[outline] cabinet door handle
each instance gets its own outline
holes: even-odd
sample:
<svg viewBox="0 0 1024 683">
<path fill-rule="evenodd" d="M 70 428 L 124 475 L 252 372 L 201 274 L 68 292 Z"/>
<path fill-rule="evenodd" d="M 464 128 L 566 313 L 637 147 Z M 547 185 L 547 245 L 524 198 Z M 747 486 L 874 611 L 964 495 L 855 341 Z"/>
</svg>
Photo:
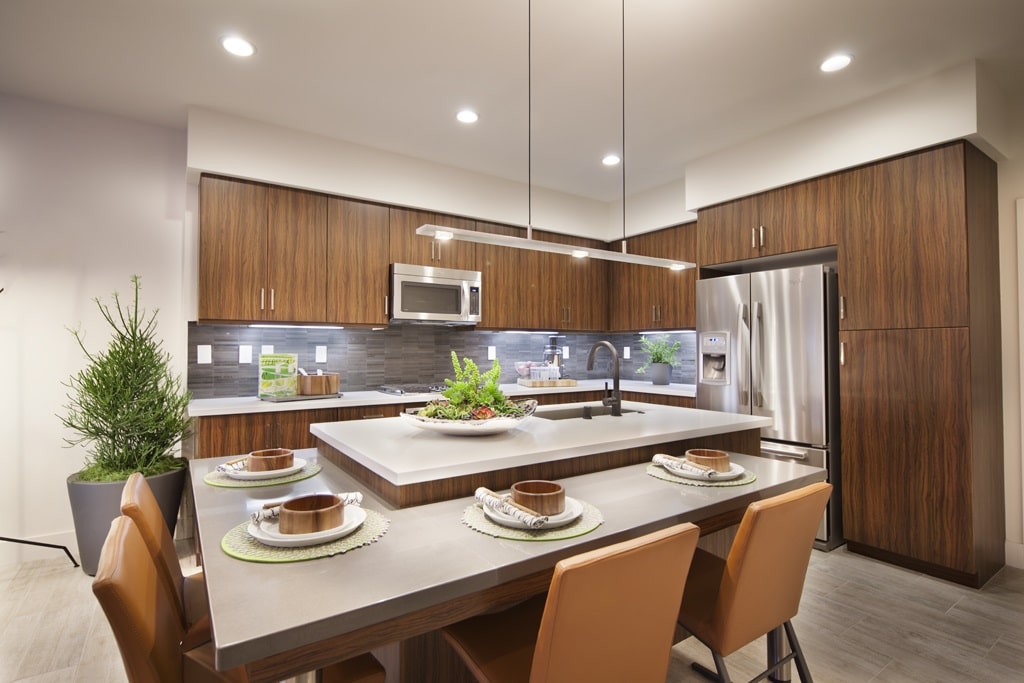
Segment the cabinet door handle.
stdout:
<svg viewBox="0 0 1024 683">
<path fill-rule="evenodd" d="M 274 288 L 271 288 L 270 293 L 270 309 L 271 311 L 275 310 L 275 292 Z"/>
<path fill-rule="evenodd" d="M 364 413 L 362 416 L 362 419 L 379 419 L 384 417 L 383 413 L 368 414 Z"/>
<path fill-rule="evenodd" d="M 764 236 L 765 230 L 763 225 L 759 225 L 759 245 L 762 249 L 764 246 Z"/>
<path fill-rule="evenodd" d="M 265 310 L 265 288 L 261 288 L 260 291 L 260 311 Z"/>
<path fill-rule="evenodd" d="M 841 341 L 839 349 L 839 362 L 840 366 L 845 366 L 845 349 L 846 343 Z"/>
<path fill-rule="evenodd" d="M 846 309 L 845 296 L 839 296 L 839 320 L 845 320 L 846 316 Z"/>
<path fill-rule="evenodd" d="M 384 317 L 386 320 L 389 314 L 389 295 L 385 295 Z"/>
<path fill-rule="evenodd" d="M 757 250 L 756 233 L 755 228 L 752 227 L 750 230 L 751 238 L 751 250 Z"/>
</svg>

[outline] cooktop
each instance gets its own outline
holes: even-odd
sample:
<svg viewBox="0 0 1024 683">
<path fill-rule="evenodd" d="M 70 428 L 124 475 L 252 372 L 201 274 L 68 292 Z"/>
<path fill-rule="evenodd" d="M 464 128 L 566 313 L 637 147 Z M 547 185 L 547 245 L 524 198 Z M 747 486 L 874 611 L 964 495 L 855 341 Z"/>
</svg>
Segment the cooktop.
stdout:
<svg viewBox="0 0 1024 683">
<path fill-rule="evenodd" d="M 443 383 L 439 384 L 435 383 L 433 384 L 401 384 L 383 385 L 378 388 L 380 392 L 393 395 L 428 394 L 431 393 L 440 393 L 448 387 Z"/>
</svg>

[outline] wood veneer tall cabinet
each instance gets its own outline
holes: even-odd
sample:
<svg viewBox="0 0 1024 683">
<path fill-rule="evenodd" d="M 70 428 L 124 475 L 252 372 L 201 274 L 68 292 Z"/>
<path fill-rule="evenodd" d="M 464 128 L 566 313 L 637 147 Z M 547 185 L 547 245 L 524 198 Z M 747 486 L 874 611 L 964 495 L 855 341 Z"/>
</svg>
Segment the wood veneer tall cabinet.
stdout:
<svg viewBox="0 0 1024 683">
<path fill-rule="evenodd" d="M 324 293 L 326 289 L 327 196 L 316 193 L 221 177 L 203 176 L 200 181 L 199 294 L 198 317 L 200 321 L 252 322 L 257 321 L 324 322 L 326 311 Z"/>
<path fill-rule="evenodd" d="M 981 586 L 1003 565 L 1005 535 L 1001 387 L 996 164 L 968 142 L 960 141 L 841 173 L 845 209 L 838 239 L 838 263 L 841 303 L 840 338 L 840 407 L 843 448 L 843 527 L 850 549 L 972 586 Z"/>
</svg>

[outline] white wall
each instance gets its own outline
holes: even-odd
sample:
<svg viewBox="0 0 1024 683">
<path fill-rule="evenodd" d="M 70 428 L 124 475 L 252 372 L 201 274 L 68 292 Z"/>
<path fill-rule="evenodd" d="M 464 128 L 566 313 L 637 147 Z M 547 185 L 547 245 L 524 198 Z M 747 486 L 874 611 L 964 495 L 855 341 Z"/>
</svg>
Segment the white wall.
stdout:
<svg viewBox="0 0 1024 683">
<path fill-rule="evenodd" d="M 686 169 L 686 208 L 693 210 L 909 151 L 960 138 L 968 138 L 998 161 L 1004 152 L 996 146 L 1007 143 L 1006 117 L 1001 116 L 1002 105 L 990 86 L 990 80 L 979 74 L 976 64 L 971 62 L 835 111 L 831 111 L 692 162 Z M 979 106 L 987 109 L 979 116 Z"/>
<path fill-rule="evenodd" d="M 148 310 L 159 308 L 159 331 L 180 372 L 184 372 L 186 333 L 182 304 L 183 219 L 185 204 L 185 135 L 181 132 L 97 114 L 0 95 L 0 288 L 0 378 L 0 499 L 4 502 L 0 534 L 75 546 L 65 478 L 82 466 L 82 449 L 66 449 L 58 417 L 67 398 L 62 382 L 84 365 L 83 357 L 66 327 L 82 326 L 90 350 L 103 349 L 109 336 L 92 298 L 129 293 L 132 274 L 142 276 L 141 304 Z M 60 556 L 60 552 L 0 542 L 0 565 L 31 558 Z"/>
<path fill-rule="evenodd" d="M 1015 106 L 1017 125 L 1013 132 L 1012 157 L 999 165 L 1000 280 L 1001 295 L 1004 444 L 1004 460 L 1006 511 L 1006 563 L 1024 569 L 1024 454 L 1022 428 L 1024 421 L 1024 390 L 1021 379 L 1024 374 L 1024 348 L 1020 342 L 1024 337 L 1024 101 Z"/>
</svg>

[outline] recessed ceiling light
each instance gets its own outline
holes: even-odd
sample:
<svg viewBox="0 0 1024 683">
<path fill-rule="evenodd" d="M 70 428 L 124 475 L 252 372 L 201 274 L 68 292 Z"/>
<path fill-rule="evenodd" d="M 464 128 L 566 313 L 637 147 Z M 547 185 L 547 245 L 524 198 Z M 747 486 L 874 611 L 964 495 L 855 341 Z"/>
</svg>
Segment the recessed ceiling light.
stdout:
<svg viewBox="0 0 1024 683">
<path fill-rule="evenodd" d="M 255 52 L 254 46 L 243 38 L 236 36 L 226 36 L 221 39 L 221 44 L 225 50 L 234 55 L 244 57 L 252 56 Z"/>
<path fill-rule="evenodd" d="M 457 113 L 457 120 L 463 123 L 475 123 L 479 118 L 477 114 L 473 111 L 468 109 L 464 109 Z"/>
<path fill-rule="evenodd" d="M 615 154 L 608 154 L 602 159 L 602 163 L 607 166 L 614 166 L 619 164 L 621 160 L 619 156 Z"/>
<path fill-rule="evenodd" d="M 833 72 L 841 70 L 847 67 L 852 62 L 852 57 L 847 54 L 836 54 L 829 57 L 822 62 L 819 69 L 824 72 Z"/>
</svg>

